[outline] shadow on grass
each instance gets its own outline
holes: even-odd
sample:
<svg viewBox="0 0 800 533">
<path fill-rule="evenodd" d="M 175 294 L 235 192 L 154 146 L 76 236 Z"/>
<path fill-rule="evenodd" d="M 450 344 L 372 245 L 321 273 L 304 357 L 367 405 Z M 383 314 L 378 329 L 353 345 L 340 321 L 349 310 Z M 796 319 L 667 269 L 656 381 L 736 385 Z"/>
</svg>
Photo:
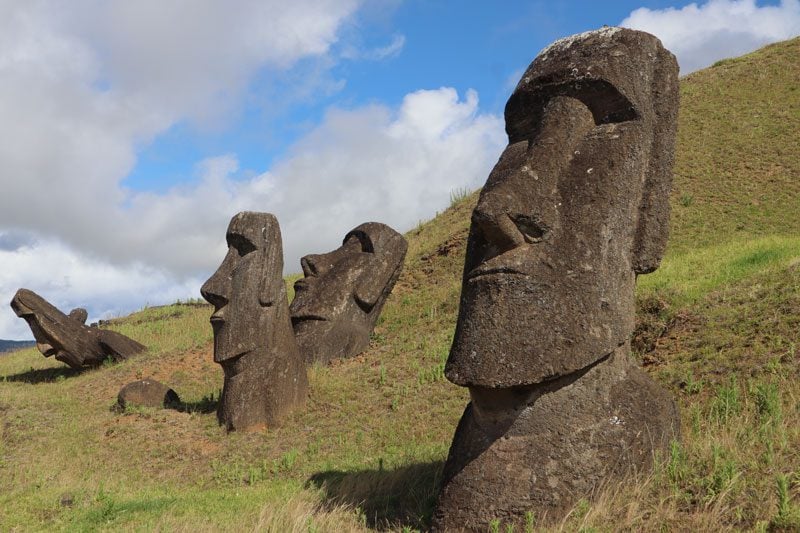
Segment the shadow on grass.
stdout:
<svg viewBox="0 0 800 533">
<path fill-rule="evenodd" d="M 76 376 L 87 370 L 91 370 L 90 368 L 82 369 L 75 369 L 68 367 L 52 367 L 54 368 L 36 369 L 32 368 L 28 371 L 16 374 L 4 376 L 0 377 L 0 381 L 15 382 L 21 382 L 33 384 L 47 383 Z"/>
<path fill-rule="evenodd" d="M 326 506 L 334 507 L 344 505 L 360 509 L 369 528 L 381 530 L 410 528 L 424 531 L 429 528 L 431 516 L 440 485 L 443 461 L 414 464 L 390 470 L 377 469 L 348 472 L 330 471 L 315 473 L 308 481 L 308 485 L 321 489 L 324 494 Z"/>
<path fill-rule="evenodd" d="M 216 412 L 219 404 L 219 398 L 215 398 L 213 394 L 209 396 L 204 396 L 201 400 L 192 402 L 183 402 L 173 407 L 179 411 L 189 413 L 196 413 L 207 414 Z"/>
<path fill-rule="evenodd" d="M 116 522 L 118 526 L 127 525 L 132 525 L 140 514 L 145 516 L 163 513 L 176 502 L 175 498 L 164 497 L 160 498 L 123 500 L 101 493 L 95 501 L 91 503 L 89 507 L 72 516 L 71 525 L 74 530 L 84 530 L 88 531 L 107 528 Z"/>
</svg>

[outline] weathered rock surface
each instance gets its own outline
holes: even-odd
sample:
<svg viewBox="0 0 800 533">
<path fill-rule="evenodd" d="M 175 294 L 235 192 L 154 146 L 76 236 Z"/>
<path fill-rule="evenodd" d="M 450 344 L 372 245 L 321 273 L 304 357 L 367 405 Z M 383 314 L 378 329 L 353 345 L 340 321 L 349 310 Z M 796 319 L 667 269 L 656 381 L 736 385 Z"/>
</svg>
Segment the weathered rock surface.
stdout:
<svg viewBox="0 0 800 533">
<path fill-rule="evenodd" d="M 11 306 L 17 315 L 28 323 L 36 340 L 36 346 L 45 357 L 53 356 L 58 360 L 74 368 L 81 368 L 85 366 L 97 366 L 110 357 L 116 361 L 126 359 L 143 351 L 145 346 L 117 332 L 84 325 L 87 315 L 86 309 L 79 308 L 66 315 L 34 292 L 24 288 L 18 290 L 11 302 Z"/>
<path fill-rule="evenodd" d="M 541 385 L 506 389 L 471 389 L 471 398 L 456 432 L 443 476 L 443 490 L 439 497 L 435 521 L 449 531 L 461 528 L 483 531 L 496 518 L 523 531 L 525 513 L 532 510 L 540 524 L 563 518 L 581 497 L 588 497 L 605 482 L 632 472 L 643 472 L 651 469 L 654 449 L 665 450 L 677 433 L 678 413 L 675 404 L 666 392 L 630 361 L 628 347 L 621 347 L 610 356 L 577 373 Z"/>
<path fill-rule="evenodd" d="M 652 34 L 618 28 L 606 28 L 560 40 L 543 51 L 528 68 L 505 107 L 509 143 L 489 177 L 473 214 L 467 247 L 458 322 L 445 374 L 452 383 L 469 387 L 472 400 L 461 420 L 446 464 L 443 486 L 433 522 L 436 529 L 485 530 L 492 519 L 522 524 L 526 510 L 558 521 L 580 497 L 588 497 L 601 483 L 650 466 L 654 450 L 665 448 L 678 433 L 679 421 L 674 401 L 630 361 L 630 337 L 634 328 L 634 292 L 636 276 L 656 270 L 668 239 L 669 198 L 678 102 L 678 71 L 675 59 Z"/>
<path fill-rule="evenodd" d="M 200 294 L 216 308 L 210 319 L 214 333 L 214 360 L 223 367 L 225 377 L 217 418 L 229 430 L 256 430 L 279 425 L 292 410 L 304 404 L 308 385 L 305 367 L 292 331 L 285 284 L 282 277 L 283 263 L 282 241 L 277 219 L 269 213 L 242 212 L 232 218 L 227 231 L 228 252 L 219 268 L 203 285 Z"/>
<path fill-rule="evenodd" d="M 84 308 L 74 308 L 68 315 L 69 317 L 77 321 L 82 324 L 85 324 L 88 317 L 88 311 Z"/>
<path fill-rule="evenodd" d="M 122 409 L 130 407 L 174 408 L 180 406 L 180 399 L 176 392 L 168 386 L 153 379 L 144 379 L 127 384 L 119 391 L 117 400 L 118 406 Z"/>
<path fill-rule="evenodd" d="M 325 364 L 334 359 L 349 357 L 359 354 L 369 346 L 369 339 L 385 302 L 400 274 L 407 249 L 407 242 L 403 236 L 385 224 L 370 222 L 360 225 L 347 233 L 341 247 L 326 254 L 304 256 L 300 261 L 305 277 L 295 283 L 295 296 L 290 309 L 295 336 L 308 365 L 317 362 Z"/>
</svg>

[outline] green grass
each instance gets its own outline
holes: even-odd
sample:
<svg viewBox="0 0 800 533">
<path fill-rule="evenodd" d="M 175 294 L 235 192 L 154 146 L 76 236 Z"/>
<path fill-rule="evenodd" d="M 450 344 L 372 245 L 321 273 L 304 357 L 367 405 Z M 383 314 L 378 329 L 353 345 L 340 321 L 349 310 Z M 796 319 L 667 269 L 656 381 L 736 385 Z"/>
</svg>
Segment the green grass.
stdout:
<svg viewBox="0 0 800 533">
<path fill-rule="evenodd" d="M 796 39 L 774 44 L 742 57 L 723 60 L 720 65 L 693 73 L 681 80 L 681 96 L 674 184 L 672 198 L 672 232 L 669 249 L 678 253 L 725 243 L 773 235 L 796 236 L 800 233 L 800 218 L 797 214 L 797 199 L 800 195 L 800 138 L 797 132 L 800 115 L 800 40 Z"/>
<path fill-rule="evenodd" d="M 367 352 L 350 360 L 308 370 L 311 392 L 306 408 L 293 414 L 282 427 L 255 434 L 224 434 L 212 412 L 222 383 L 222 370 L 212 360 L 211 306 L 194 304 L 147 308 L 108 325 L 147 345 L 147 353 L 127 361 L 77 373 L 29 348 L 0 358 L 0 530 L 216 531 L 227 530 L 305 531 L 424 530 L 428 526 L 444 460 L 457 422 L 468 399 L 466 390 L 449 384 L 441 372 L 454 331 L 468 223 L 478 194 L 456 189 L 449 209 L 408 233 L 409 251 L 404 271 L 386 305 Z M 800 40 L 796 39 L 741 58 L 730 59 L 683 79 L 671 238 L 661 269 L 638 280 L 639 322 L 645 341 L 637 351 L 650 374 L 677 398 L 682 412 L 683 438 L 651 474 L 607 487 L 577 505 L 565 522 L 549 529 L 568 531 L 797 530 L 800 525 L 800 357 L 800 216 L 797 207 L 799 181 Z M 186 405 L 184 411 L 140 409 L 120 413 L 110 410 L 123 384 L 150 376 L 174 387 Z M 528 529 L 535 530 L 537 517 L 530 516 Z M 486 525 L 506 532 L 506 524 Z"/>
<path fill-rule="evenodd" d="M 786 236 L 774 235 L 760 238 L 735 240 L 721 244 L 687 250 L 683 252 L 670 254 L 664 260 L 660 268 L 652 274 L 640 277 L 637 281 L 637 292 L 642 297 L 661 294 L 670 299 L 673 305 L 682 306 L 695 303 L 708 294 L 724 286 L 735 284 L 758 273 L 777 272 L 791 263 L 800 262 L 800 236 Z"/>
</svg>

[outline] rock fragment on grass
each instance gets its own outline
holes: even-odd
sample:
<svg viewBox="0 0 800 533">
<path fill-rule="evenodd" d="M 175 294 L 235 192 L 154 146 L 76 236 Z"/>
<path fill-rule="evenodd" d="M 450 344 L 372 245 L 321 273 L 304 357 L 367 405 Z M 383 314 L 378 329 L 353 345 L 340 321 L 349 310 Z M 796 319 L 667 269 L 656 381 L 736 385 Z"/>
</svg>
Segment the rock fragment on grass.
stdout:
<svg viewBox="0 0 800 533">
<path fill-rule="evenodd" d="M 129 407 L 172 408 L 176 408 L 180 406 L 181 402 L 177 393 L 170 387 L 153 379 L 149 379 L 139 380 L 126 385 L 118 392 L 117 403 L 119 408 L 123 410 Z"/>
</svg>

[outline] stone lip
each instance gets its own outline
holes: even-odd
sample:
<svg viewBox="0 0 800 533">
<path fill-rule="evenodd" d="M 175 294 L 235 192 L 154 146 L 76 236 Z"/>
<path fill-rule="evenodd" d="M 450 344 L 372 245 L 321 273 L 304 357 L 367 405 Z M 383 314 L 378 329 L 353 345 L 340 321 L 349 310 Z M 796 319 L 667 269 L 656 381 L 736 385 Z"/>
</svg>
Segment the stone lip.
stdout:
<svg viewBox="0 0 800 533">
<path fill-rule="evenodd" d="M 307 364 L 326 364 L 332 360 L 358 355 L 369 346 L 369 338 L 385 302 L 400 274 L 408 245 L 403 236 L 385 224 L 367 221 L 347 233 L 340 248 L 324 254 L 314 254 L 303 257 L 300 262 L 305 276 L 295 283 L 295 297 L 290 307 L 291 318 L 295 336 Z"/>
<path fill-rule="evenodd" d="M 172 408 L 177 408 L 181 406 L 181 401 L 177 393 L 170 387 L 151 378 L 147 378 L 126 384 L 118 393 L 117 402 L 118 409 L 123 410 L 129 407 Z"/>
<path fill-rule="evenodd" d="M 36 346 L 45 357 L 52 357 L 76 369 L 101 365 L 108 358 L 118 361 L 126 359 L 145 350 L 145 346 L 117 332 L 84 325 L 87 315 L 85 309 L 77 308 L 66 315 L 33 291 L 22 288 L 17 291 L 11 302 L 11 307 L 18 316 L 26 320 L 36 340 Z"/>
</svg>

